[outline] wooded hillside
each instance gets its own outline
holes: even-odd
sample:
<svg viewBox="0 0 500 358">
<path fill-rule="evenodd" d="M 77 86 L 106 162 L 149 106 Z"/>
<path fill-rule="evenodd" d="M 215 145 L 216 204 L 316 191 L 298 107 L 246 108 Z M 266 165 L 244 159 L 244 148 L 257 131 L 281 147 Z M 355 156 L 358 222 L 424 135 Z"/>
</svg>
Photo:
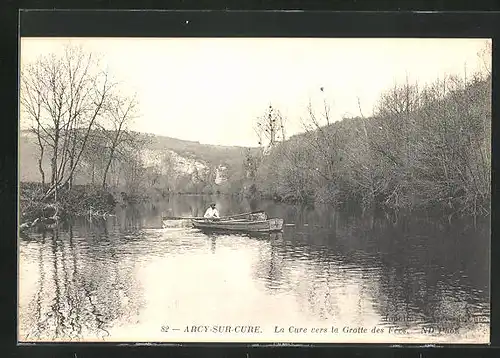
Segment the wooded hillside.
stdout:
<svg viewBox="0 0 500 358">
<path fill-rule="evenodd" d="M 310 126 L 305 134 L 298 135 L 277 144 L 268 156 L 253 158 L 256 169 L 251 177 L 253 191 L 264 196 L 292 202 L 321 202 L 335 205 L 354 202 L 366 207 L 374 205 L 393 210 L 407 210 L 420 209 L 457 214 L 486 215 L 490 212 L 491 138 L 491 73 L 477 74 L 468 79 L 449 77 L 424 87 L 409 83 L 398 85 L 382 94 L 374 116 L 350 118 L 331 123 L 327 112 L 318 115 L 310 108 L 308 122 Z"/>
</svg>

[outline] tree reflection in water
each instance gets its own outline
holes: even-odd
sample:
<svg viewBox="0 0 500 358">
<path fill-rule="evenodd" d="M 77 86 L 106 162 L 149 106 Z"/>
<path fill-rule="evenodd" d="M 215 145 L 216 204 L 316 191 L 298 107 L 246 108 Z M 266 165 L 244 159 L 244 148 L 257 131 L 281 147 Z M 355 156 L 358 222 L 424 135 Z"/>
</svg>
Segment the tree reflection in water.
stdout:
<svg viewBox="0 0 500 358">
<path fill-rule="evenodd" d="M 477 229 L 464 222 L 455 223 L 454 227 L 439 221 L 415 217 L 400 217 L 398 221 L 367 213 L 361 216 L 351 215 L 329 211 L 302 211 L 285 207 L 281 214 L 287 222 L 294 222 L 295 226 L 286 229 L 281 240 L 270 240 L 270 253 L 261 253 L 261 261 L 255 271 L 255 275 L 268 281 L 267 289 L 279 287 L 293 294 L 310 315 L 333 319 L 339 319 L 339 300 L 353 300 L 352 309 L 356 311 L 355 317 L 366 317 L 372 314 L 382 317 L 391 325 L 395 319 L 402 326 L 427 322 L 459 321 L 462 328 L 472 325 L 473 316 L 489 317 L 489 241 L 488 226 L 484 225 Z"/>
<path fill-rule="evenodd" d="M 68 341 L 85 339 L 90 340 L 98 340 L 109 336 L 108 327 L 113 326 L 117 320 L 124 320 L 137 314 L 141 304 L 140 290 L 134 277 L 133 268 L 116 261 L 116 249 L 114 244 L 92 245 L 89 241 L 96 240 L 102 242 L 109 239 L 105 235 L 101 236 L 99 232 L 106 233 L 107 229 L 101 225 L 99 230 L 94 231 L 95 236 L 83 238 L 75 235 L 72 225 L 64 233 L 56 229 L 43 233 L 34 239 L 38 253 L 38 285 L 37 290 L 27 308 L 28 312 L 20 323 L 20 341 L 29 340 Z M 89 230 L 80 228 L 80 232 Z"/>
<path fill-rule="evenodd" d="M 277 292 L 286 292 L 287 290 L 286 282 L 284 281 L 283 262 L 283 257 L 278 249 L 282 244 L 283 238 L 281 233 L 273 233 L 269 234 L 254 235 L 255 239 L 269 243 L 266 245 L 259 245 L 258 260 L 254 277 L 258 280 L 262 281 L 267 290 Z"/>
</svg>

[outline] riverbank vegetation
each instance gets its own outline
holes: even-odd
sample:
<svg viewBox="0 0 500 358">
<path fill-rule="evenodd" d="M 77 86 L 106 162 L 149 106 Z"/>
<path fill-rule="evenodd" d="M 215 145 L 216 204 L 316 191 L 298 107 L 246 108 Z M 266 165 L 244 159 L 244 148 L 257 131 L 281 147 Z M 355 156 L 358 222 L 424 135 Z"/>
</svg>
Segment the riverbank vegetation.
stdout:
<svg viewBox="0 0 500 358">
<path fill-rule="evenodd" d="M 38 147 L 36 162 L 40 178 L 39 185 L 22 185 L 20 202 L 21 218 L 28 220 L 24 224 L 29 225 L 31 219 L 49 219 L 43 212 L 51 209 L 49 218 L 56 221 L 70 214 L 77 215 L 91 213 L 107 213 L 112 202 L 108 188 L 114 172 L 120 171 L 126 183 L 133 187 L 137 159 L 134 155 L 143 144 L 134 133 L 128 130 L 129 123 L 137 116 L 137 102 L 134 95 L 128 95 L 121 84 L 107 71 L 94 54 L 85 52 L 82 48 L 67 46 L 61 54 L 52 54 L 40 57 L 34 62 L 23 64 L 21 75 L 21 125 L 29 131 L 31 137 Z M 88 175 L 88 186 L 75 186 L 75 178 L 79 175 Z"/>
<path fill-rule="evenodd" d="M 273 198 L 280 201 L 301 203 L 305 202 L 322 203 L 336 206 L 353 203 L 364 208 L 377 207 L 385 210 L 409 212 L 423 210 L 452 216 L 457 215 L 488 216 L 490 212 L 491 141 L 491 70 L 461 77 L 448 76 L 424 86 L 408 81 L 396 85 L 382 94 L 373 115 L 366 117 L 361 113 L 358 117 L 332 122 L 329 105 L 326 101 L 321 112 L 315 110 L 311 104 L 308 109 L 308 117 L 304 119 L 306 133 L 294 136 L 284 141 L 269 142 L 266 152 L 256 156 L 248 155 L 245 165 L 246 171 L 244 180 L 247 195 Z M 269 117 L 268 127 L 278 123 L 274 117 Z M 271 130 L 267 128 L 265 135 L 277 130 L 279 126 Z"/>
</svg>

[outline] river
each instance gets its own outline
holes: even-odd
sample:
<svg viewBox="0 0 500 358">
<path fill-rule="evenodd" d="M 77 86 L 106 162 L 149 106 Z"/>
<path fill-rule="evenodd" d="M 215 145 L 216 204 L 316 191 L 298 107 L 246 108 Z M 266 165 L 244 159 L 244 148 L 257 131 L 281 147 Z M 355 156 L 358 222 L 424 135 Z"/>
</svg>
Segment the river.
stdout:
<svg viewBox="0 0 500 358">
<path fill-rule="evenodd" d="M 308 342 L 465 343 L 485 343 L 489 341 L 490 291 L 490 231 L 488 223 L 455 222 L 451 225 L 434 220 L 413 217 L 395 219 L 380 215 L 343 212 L 321 207 L 311 208 L 226 197 L 176 196 L 161 201 L 117 208 L 116 216 L 108 218 L 105 222 L 81 219 L 51 232 L 23 235 L 19 240 L 19 292 L 18 297 L 19 341 L 176 342 Z M 190 227 L 186 221 L 175 221 L 162 228 L 162 214 L 181 216 L 200 216 L 212 200 L 216 202 L 222 215 L 265 209 L 270 217 L 284 217 L 286 225 L 282 233 L 253 236 L 238 234 L 206 234 Z"/>
</svg>

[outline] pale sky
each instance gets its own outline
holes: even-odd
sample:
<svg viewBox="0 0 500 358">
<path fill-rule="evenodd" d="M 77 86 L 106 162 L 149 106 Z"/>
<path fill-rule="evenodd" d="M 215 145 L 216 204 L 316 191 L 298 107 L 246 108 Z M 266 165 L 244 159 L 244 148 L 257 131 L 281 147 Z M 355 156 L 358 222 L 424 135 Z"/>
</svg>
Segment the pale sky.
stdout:
<svg viewBox="0 0 500 358">
<path fill-rule="evenodd" d="M 319 106 L 326 97 L 331 105 L 333 118 L 337 120 L 346 115 L 359 116 L 358 101 L 359 96 L 364 116 L 370 115 L 382 91 L 405 79 L 407 73 L 410 81 L 418 80 L 420 84 L 431 82 L 444 75 L 471 73 L 482 65 L 477 55 L 488 39 L 394 39 L 238 38 L 22 38 L 21 43 L 21 62 L 34 60 L 39 55 L 59 51 L 68 43 L 82 45 L 84 49 L 100 54 L 113 76 L 138 94 L 141 116 L 132 126 L 133 130 L 211 144 L 256 146 L 258 140 L 253 129 L 255 118 L 263 114 L 271 103 L 287 117 L 287 136 L 303 131 L 300 118 L 305 118 L 309 100 Z"/>
</svg>

